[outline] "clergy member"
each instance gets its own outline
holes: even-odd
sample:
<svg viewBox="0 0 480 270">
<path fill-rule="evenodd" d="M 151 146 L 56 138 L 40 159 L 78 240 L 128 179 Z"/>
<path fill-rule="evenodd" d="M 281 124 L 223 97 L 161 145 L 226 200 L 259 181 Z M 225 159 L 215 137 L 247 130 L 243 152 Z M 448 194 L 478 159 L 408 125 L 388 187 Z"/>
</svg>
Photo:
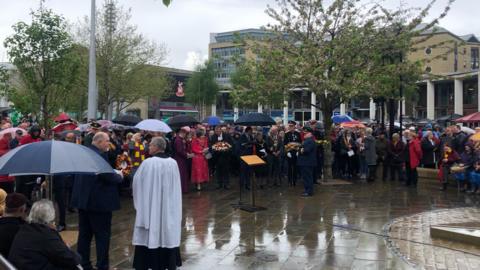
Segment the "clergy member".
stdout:
<svg viewBox="0 0 480 270">
<path fill-rule="evenodd" d="M 133 192 L 134 206 L 136 210 L 136 217 L 132 243 L 135 247 L 135 252 L 133 265 L 136 270 L 142 269 L 175 269 L 181 265 L 180 250 L 179 250 L 181 234 L 182 206 L 182 195 L 181 182 L 179 168 L 176 161 L 165 154 L 166 142 L 162 137 L 154 137 L 149 144 L 149 153 L 151 157 L 145 160 L 138 169 L 133 180 Z"/>
</svg>

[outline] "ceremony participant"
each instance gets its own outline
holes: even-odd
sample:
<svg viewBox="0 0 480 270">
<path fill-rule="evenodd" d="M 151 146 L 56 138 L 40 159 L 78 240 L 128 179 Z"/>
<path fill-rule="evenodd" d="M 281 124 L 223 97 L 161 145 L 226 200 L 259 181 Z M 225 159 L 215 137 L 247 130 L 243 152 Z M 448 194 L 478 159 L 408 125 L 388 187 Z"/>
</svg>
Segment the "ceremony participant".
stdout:
<svg viewBox="0 0 480 270">
<path fill-rule="evenodd" d="M 187 193 L 188 191 L 189 184 L 188 177 L 189 179 L 188 163 L 188 159 L 193 157 L 193 154 L 188 153 L 187 150 L 186 134 L 188 132 L 186 128 L 181 128 L 178 133 L 174 140 L 174 158 L 177 162 L 179 168 L 181 179 L 182 193 Z"/>
<path fill-rule="evenodd" d="M 208 182 L 209 178 L 209 174 L 208 163 L 206 157 L 207 154 L 209 154 L 208 141 L 205 135 L 205 130 L 201 128 L 196 130 L 196 136 L 192 140 L 192 147 L 191 145 L 193 156 L 192 160 L 191 179 L 192 183 L 196 185 L 197 191 L 200 191 L 202 183 Z"/>
<path fill-rule="evenodd" d="M 296 129 L 296 121 L 288 121 L 288 131 L 285 133 L 284 144 L 286 147 L 286 153 L 288 166 L 288 182 L 290 186 L 295 186 L 297 178 L 297 150 L 293 147 L 287 147 L 288 146 L 294 144 L 300 144 L 301 142 L 300 133 Z"/>
<path fill-rule="evenodd" d="M 28 217 L 29 223 L 22 225 L 14 238 L 8 258 L 11 263 L 19 269 L 25 270 L 48 269 L 61 269 L 70 270 L 79 269 L 80 261 L 80 257 L 66 245 L 59 234 L 55 229 L 54 221 L 55 219 L 55 211 L 52 201 L 43 199 L 34 203 Z"/>
<path fill-rule="evenodd" d="M 410 131 L 410 139 L 407 145 L 409 149 L 406 149 L 408 157 L 405 167 L 406 167 L 406 186 L 412 185 L 416 188 L 418 180 L 418 175 L 417 168 L 420 164 L 420 160 L 422 159 L 422 153 L 421 142 L 415 131 Z"/>
<path fill-rule="evenodd" d="M 304 193 L 300 196 L 307 197 L 313 196 L 313 171 L 316 165 L 316 144 L 310 128 L 305 128 L 306 133 L 305 133 L 303 142 L 299 152 L 297 163 L 300 169 L 301 174 L 304 184 Z"/>
<path fill-rule="evenodd" d="M 230 189 L 229 182 L 230 168 L 233 168 L 235 166 L 231 166 L 231 162 L 233 162 L 232 151 L 235 143 L 229 133 L 223 132 L 221 128 L 215 128 L 215 132 L 210 138 L 209 142 L 211 150 L 213 153 L 213 165 L 215 168 L 215 174 L 217 181 L 217 189 Z M 225 149 L 221 151 L 214 149 L 214 145 L 222 142 L 226 143 L 225 146 L 229 145 L 228 149 Z"/>
<path fill-rule="evenodd" d="M 147 159 L 142 163 L 134 177 L 133 184 L 133 197 L 136 214 L 134 230 L 132 243 L 135 247 L 133 266 L 136 270 L 142 270 L 153 269 L 151 270 L 175 269 L 181 265 L 180 249 L 182 210 L 182 194 L 179 169 L 176 161 L 165 154 L 166 142 L 162 137 L 154 137 L 149 145 L 149 153 L 151 157 Z"/>
<path fill-rule="evenodd" d="M 376 141 L 372 134 L 373 132 L 372 128 L 367 128 L 366 131 L 366 136 L 364 141 L 365 149 L 364 153 L 365 155 L 365 160 L 367 167 L 368 165 L 367 176 L 367 182 L 371 182 L 375 181 L 376 177 L 377 156 L 376 149 Z"/>
<path fill-rule="evenodd" d="M 72 206 L 78 209 L 79 215 L 79 231 L 77 249 L 82 258 L 82 267 L 85 269 L 93 269 L 90 260 L 90 249 L 93 236 L 95 236 L 97 260 L 96 266 L 98 270 L 109 269 L 109 246 L 111 234 L 111 228 L 112 212 L 116 210 L 120 209 L 120 201 L 119 197 L 118 184 L 122 182 L 122 178 L 121 173 L 117 171 L 117 174 L 79 175 L 75 176 L 71 202 Z M 108 162 L 109 138 L 107 134 L 103 132 L 97 132 L 93 138 L 90 148 Z"/>
<path fill-rule="evenodd" d="M 241 136 L 239 140 L 239 144 L 240 148 L 239 155 L 240 157 L 246 155 L 253 155 L 254 153 L 253 149 L 255 144 L 252 127 L 246 127 L 244 132 Z M 245 187 L 246 190 L 250 190 L 250 178 L 251 170 L 249 166 L 244 162 L 240 160 L 240 184 L 241 188 Z"/>
<path fill-rule="evenodd" d="M 280 137 L 277 126 L 273 126 L 270 130 L 267 139 L 267 145 L 269 148 L 271 154 L 268 157 L 268 171 L 269 179 L 273 181 L 273 186 L 280 186 L 281 180 L 281 154 L 283 150 L 283 139 Z"/>
<path fill-rule="evenodd" d="M 26 222 L 24 221 L 27 209 L 26 202 L 27 204 L 27 198 L 23 194 L 17 193 L 12 193 L 6 196 L 5 203 L 5 211 L 3 215 L 0 219 L 0 254 L 6 258 L 8 258 L 12 242 L 20 227 L 22 225 Z"/>
</svg>

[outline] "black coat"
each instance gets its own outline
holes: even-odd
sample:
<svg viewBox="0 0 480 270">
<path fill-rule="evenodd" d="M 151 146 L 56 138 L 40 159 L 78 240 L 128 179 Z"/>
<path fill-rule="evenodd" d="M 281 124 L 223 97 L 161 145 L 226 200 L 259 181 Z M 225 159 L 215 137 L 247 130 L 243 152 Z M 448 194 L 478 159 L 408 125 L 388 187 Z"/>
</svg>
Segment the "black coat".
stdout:
<svg viewBox="0 0 480 270">
<path fill-rule="evenodd" d="M 239 142 L 240 148 L 240 153 L 239 151 L 240 156 L 247 155 L 253 155 L 253 147 L 255 143 L 253 136 L 248 135 L 247 133 L 243 133 L 240 138 Z"/>
<path fill-rule="evenodd" d="M 20 228 L 21 225 L 26 222 L 21 218 L 15 217 L 2 217 L 0 220 L 0 254 L 6 258 L 8 258 L 11 246 L 15 236 Z"/>
<path fill-rule="evenodd" d="M 120 201 L 118 189 L 118 184 L 122 182 L 121 176 L 114 174 L 100 174 L 96 175 L 75 175 L 71 201 L 72 206 L 78 209 L 96 212 L 109 212 L 120 209 Z M 92 145 L 90 148 L 104 158 L 108 163 L 108 158 L 105 153 L 101 153 L 99 149 Z"/>
<path fill-rule="evenodd" d="M 300 151 L 300 152 L 297 159 L 297 165 L 300 166 L 308 166 L 312 167 L 316 166 L 317 161 L 316 160 L 316 153 L 317 149 L 316 144 L 313 138 L 314 137 L 306 139 L 305 139 L 302 145 L 302 147 L 303 151 Z"/>
<path fill-rule="evenodd" d="M 66 270 L 71 269 L 78 269 L 77 267 L 80 263 L 80 256 L 68 248 L 61 238 L 59 233 L 45 225 L 33 223 L 32 224 L 23 224 L 14 239 L 8 259 L 15 266 L 19 269 L 26 270 L 41 270 L 39 269 L 47 270 L 62 269 Z"/>
<path fill-rule="evenodd" d="M 422 157 L 422 164 L 426 165 L 430 165 L 435 163 L 436 160 L 435 157 L 436 154 L 435 151 L 437 147 L 435 143 L 435 141 L 433 145 L 432 144 L 428 139 L 427 137 L 426 137 L 422 139 L 421 146 L 423 154 Z"/>
</svg>

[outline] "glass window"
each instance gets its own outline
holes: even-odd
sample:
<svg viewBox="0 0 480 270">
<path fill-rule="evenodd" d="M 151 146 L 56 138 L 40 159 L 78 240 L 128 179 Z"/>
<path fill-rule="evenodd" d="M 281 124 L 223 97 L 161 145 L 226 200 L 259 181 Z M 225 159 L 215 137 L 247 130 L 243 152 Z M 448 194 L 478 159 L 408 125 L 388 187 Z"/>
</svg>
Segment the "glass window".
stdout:
<svg viewBox="0 0 480 270">
<path fill-rule="evenodd" d="M 472 70 L 479 69 L 479 48 L 471 48 L 471 68 Z"/>
</svg>

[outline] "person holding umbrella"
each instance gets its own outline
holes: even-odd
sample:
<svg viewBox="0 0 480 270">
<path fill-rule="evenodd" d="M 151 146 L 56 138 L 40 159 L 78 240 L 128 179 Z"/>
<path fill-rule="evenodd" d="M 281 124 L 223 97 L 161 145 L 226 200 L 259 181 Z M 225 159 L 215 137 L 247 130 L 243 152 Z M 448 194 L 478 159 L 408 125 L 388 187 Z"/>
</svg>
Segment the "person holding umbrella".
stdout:
<svg viewBox="0 0 480 270">
<path fill-rule="evenodd" d="M 120 172 L 116 171 L 117 173 L 90 175 L 76 175 L 75 177 L 71 202 L 72 206 L 78 209 L 79 213 L 79 231 L 77 249 L 82 258 L 82 267 L 85 269 L 92 269 L 90 258 L 90 250 L 92 238 L 95 235 L 97 260 L 97 269 L 109 269 L 109 247 L 111 232 L 112 211 L 120 209 L 120 202 L 118 188 L 118 184 L 122 182 L 122 176 Z M 93 138 L 90 148 L 108 162 L 107 152 L 109 151 L 109 136 L 103 132 L 97 132 Z"/>
</svg>

